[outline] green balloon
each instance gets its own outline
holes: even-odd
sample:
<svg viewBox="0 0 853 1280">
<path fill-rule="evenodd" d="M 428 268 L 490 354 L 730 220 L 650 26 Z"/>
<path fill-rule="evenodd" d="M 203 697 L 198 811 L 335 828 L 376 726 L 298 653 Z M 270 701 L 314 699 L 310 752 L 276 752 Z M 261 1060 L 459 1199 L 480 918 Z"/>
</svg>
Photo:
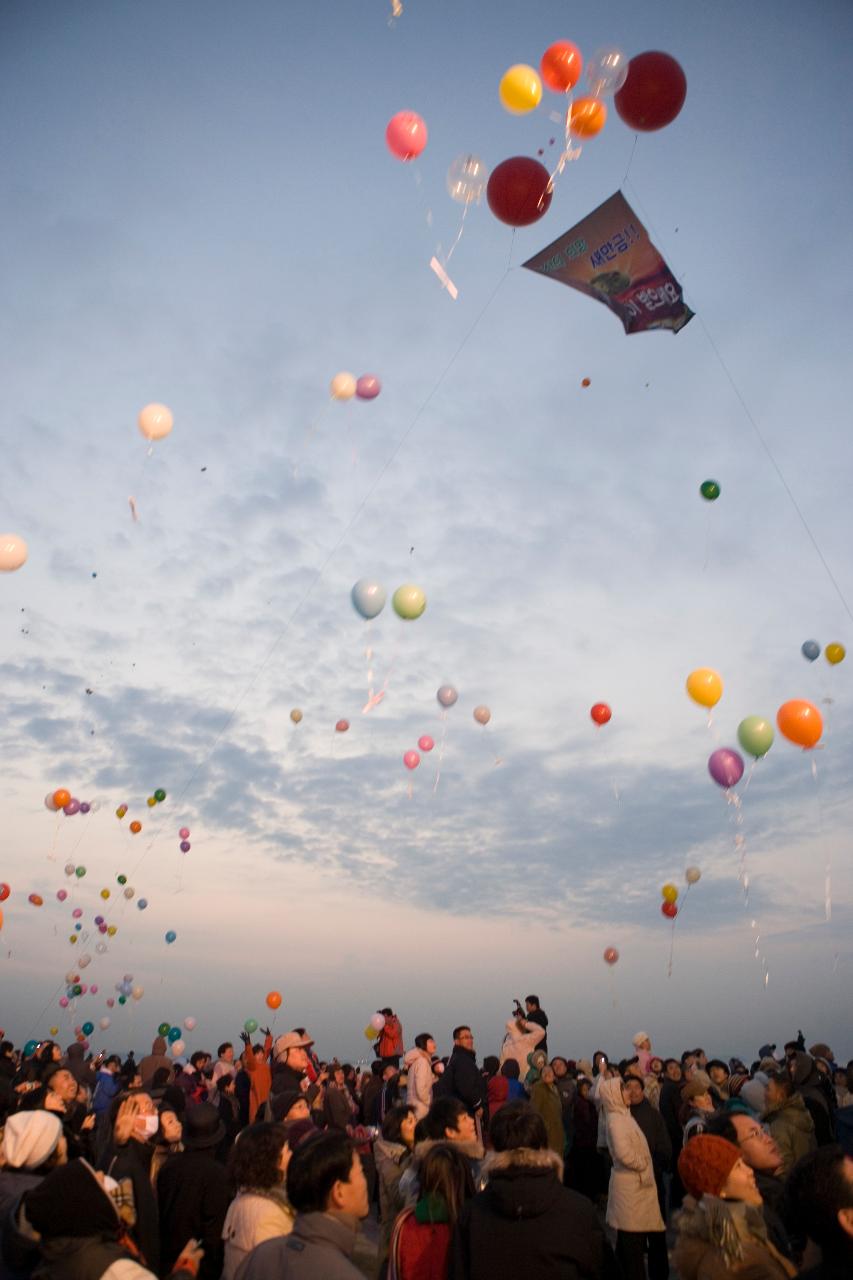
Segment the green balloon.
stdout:
<svg viewBox="0 0 853 1280">
<path fill-rule="evenodd" d="M 253 1018 L 248 1018 L 244 1024 L 244 1030 L 251 1035 L 258 1029 L 258 1024 L 257 1020 Z"/>
<path fill-rule="evenodd" d="M 166 793 L 164 789 L 160 788 L 154 791 L 154 797 L 157 802 L 163 802 L 166 798 Z"/>
<path fill-rule="evenodd" d="M 73 987 L 73 994 L 75 997 L 82 994 L 82 986 L 79 984 L 75 984 Z"/>
<path fill-rule="evenodd" d="M 756 714 L 744 719 L 738 727 L 737 734 L 740 745 L 750 754 L 757 758 L 766 755 L 773 743 L 775 735 L 771 723 Z"/>
<path fill-rule="evenodd" d="M 164 1037 L 168 1036 L 170 1030 L 171 1024 L 168 1022 L 162 1022 L 158 1028 L 158 1035 Z"/>
<path fill-rule="evenodd" d="M 127 881 L 127 877 L 123 874 L 117 875 L 117 881 L 119 885 L 125 885 Z"/>
<path fill-rule="evenodd" d="M 708 501 L 714 501 L 720 496 L 721 490 L 719 483 L 714 480 L 710 479 L 703 482 L 700 486 L 700 492 L 702 497 Z"/>
<path fill-rule="evenodd" d="M 118 999 L 118 1003 L 121 1005 L 125 1004 L 127 998 L 123 995 L 119 995 Z"/>
<path fill-rule="evenodd" d="M 79 878 L 85 877 L 86 872 L 86 868 L 82 865 L 76 867 L 75 871 L 75 875 Z"/>
<path fill-rule="evenodd" d="M 426 607 L 426 598 L 422 589 L 412 584 L 405 584 L 396 590 L 392 598 L 392 605 L 398 616 L 405 620 L 415 620 L 422 615 Z"/>
<path fill-rule="evenodd" d="M 94 1025 L 91 1021 L 86 1021 L 82 1026 L 82 1031 L 84 1035 L 88 1036 L 92 1034 L 94 1030 Z"/>
</svg>

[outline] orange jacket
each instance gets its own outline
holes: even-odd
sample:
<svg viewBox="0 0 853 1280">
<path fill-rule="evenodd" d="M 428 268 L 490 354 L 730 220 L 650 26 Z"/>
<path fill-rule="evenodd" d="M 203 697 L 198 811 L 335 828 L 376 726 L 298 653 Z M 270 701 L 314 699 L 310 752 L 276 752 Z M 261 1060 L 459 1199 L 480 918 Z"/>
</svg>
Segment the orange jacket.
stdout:
<svg viewBox="0 0 853 1280">
<path fill-rule="evenodd" d="M 269 1034 L 264 1041 L 264 1059 L 257 1059 L 251 1047 L 247 1047 L 242 1056 L 244 1068 L 249 1074 L 251 1087 L 249 1109 L 249 1120 L 250 1124 L 254 1122 L 257 1113 L 269 1098 L 271 1087 L 271 1072 L 268 1059 L 272 1044 L 272 1038 Z"/>
</svg>

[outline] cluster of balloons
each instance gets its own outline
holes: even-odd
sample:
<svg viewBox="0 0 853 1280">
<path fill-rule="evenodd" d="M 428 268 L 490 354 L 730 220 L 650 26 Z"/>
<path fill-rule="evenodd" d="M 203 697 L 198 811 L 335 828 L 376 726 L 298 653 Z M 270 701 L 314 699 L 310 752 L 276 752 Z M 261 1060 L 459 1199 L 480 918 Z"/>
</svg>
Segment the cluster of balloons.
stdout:
<svg viewBox="0 0 853 1280">
<path fill-rule="evenodd" d="M 191 845 L 189 841 L 190 829 L 186 827 L 180 828 L 178 833 L 180 840 L 179 848 L 181 852 L 185 854 L 189 852 L 191 848 Z"/>
<path fill-rule="evenodd" d="M 161 803 L 166 800 L 166 793 L 164 789 L 159 788 L 154 791 L 152 795 L 148 797 L 146 802 L 149 808 L 153 808 L 156 804 Z"/>
<path fill-rule="evenodd" d="M 387 124 L 385 135 L 387 147 L 393 156 L 405 163 L 418 157 L 425 149 L 428 139 L 428 131 L 426 123 L 418 113 L 410 110 L 402 110 L 394 115 Z"/>
<path fill-rule="evenodd" d="M 357 581 L 351 591 L 351 601 L 357 613 L 366 620 L 371 620 L 381 613 L 386 603 L 387 592 L 384 586 L 377 581 L 365 578 Z M 392 607 L 399 617 L 405 620 L 415 620 L 423 614 L 427 603 L 425 594 L 421 588 L 413 584 L 405 584 L 397 588 L 392 597 Z M 302 716 L 299 712 L 296 724 Z M 291 718 L 295 718 L 292 711 Z"/>
<path fill-rule="evenodd" d="M 0 572 L 12 572 L 20 569 L 27 559 L 28 553 L 28 547 L 24 539 L 13 533 L 0 534 Z"/>
<path fill-rule="evenodd" d="M 835 642 L 826 646 L 823 654 L 831 666 L 840 664 L 846 656 L 846 649 L 842 644 Z M 821 652 L 821 648 L 818 642 L 814 640 L 807 640 L 801 647 L 802 655 L 810 662 L 816 661 Z"/>
<path fill-rule="evenodd" d="M 385 1025 L 385 1016 L 378 1012 L 372 1015 L 364 1031 L 365 1037 L 370 1041 L 375 1040 L 381 1033 Z"/>
<path fill-rule="evenodd" d="M 61 810 L 68 816 L 73 816 L 79 813 L 86 814 L 90 812 L 97 812 L 100 807 L 100 801 L 82 802 L 77 799 L 65 788 L 60 788 L 45 796 L 44 803 L 48 810 L 54 812 Z"/>
<path fill-rule="evenodd" d="M 364 374 L 357 378 L 352 374 L 346 371 L 341 371 L 334 376 L 330 383 L 330 394 L 333 400 L 346 401 L 354 397 L 364 400 L 373 400 L 381 393 L 381 381 L 375 374 Z"/>
<path fill-rule="evenodd" d="M 150 443 L 166 437 L 171 433 L 174 421 L 172 412 L 167 406 L 155 402 L 147 405 L 141 410 L 138 416 L 138 428 L 140 432 Z"/>
<path fill-rule="evenodd" d="M 674 920 L 678 913 L 677 901 L 679 893 L 678 888 L 672 882 L 668 882 L 661 887 L 661 896 L 663 900 L 661 904 L 661 913 L 666 917 Z"/>
</svg>

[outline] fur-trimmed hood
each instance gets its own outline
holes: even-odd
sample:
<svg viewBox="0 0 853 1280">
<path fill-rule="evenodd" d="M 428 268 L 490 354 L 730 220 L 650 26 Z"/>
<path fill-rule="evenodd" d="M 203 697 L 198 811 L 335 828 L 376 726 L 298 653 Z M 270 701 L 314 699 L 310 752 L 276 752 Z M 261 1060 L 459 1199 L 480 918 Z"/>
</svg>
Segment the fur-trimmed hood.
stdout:
<svg viewBox="0 0 853 1280">
<path fill-rule="evenodd" d="M 563 1174 L 563 1161 L 557 1154 L 549 1149 L 535 1149 L 522 1147 L 500 1152 L 490 1152 L 484 1161 L 483 1172 L 488 1178 L 520 1170 L 529 1171 L 553 1170 L 561 1181 Z"/>
<path fill-rule="evenodd" d="M 490 1154 L 485 1162 L 483 1171 L 488 1180 L 484 1194 L 488 1199 L 490 1211 L 499 1217 L 513 1221 L 542 1218 L 555 1210 L 563 1194 L 562 1179 L 563 1162 L 553 1151 L 524 1148 L 517 1148 L 512 1150 Z"/>
</svg>

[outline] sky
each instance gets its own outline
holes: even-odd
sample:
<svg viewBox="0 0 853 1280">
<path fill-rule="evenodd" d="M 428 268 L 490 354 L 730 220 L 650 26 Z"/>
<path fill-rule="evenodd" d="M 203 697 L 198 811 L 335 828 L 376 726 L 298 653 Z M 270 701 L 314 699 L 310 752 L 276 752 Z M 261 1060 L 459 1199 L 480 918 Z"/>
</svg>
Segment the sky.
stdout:
<svg viewBox="0 0 853 1280">
<path fill-rule="evenodd" d="M 805 662 L 802 641 L 853 642 L 849 406 L 851 115 L 847 69 L 853 14 L 841 0 L 808 12 L 794 2 L 610 4 L 580 13 L 552 1 L 408 0 L 392 25 L 389 4 L 105 0 L 65 6 L 10 0 L 0 10 L 0 379 L 0 528 L 27 539 L 28 563 L 0 581 L 1 880 L 11 885 L 1 937 L 0 1023 L 16 1042 L 111 1016 L 98 1048 L 145 1047 L 161 1022 L 199 1021 L 186 1047 L 214 1047 L 282 992 L 275 1030 L 307 1025 L 322 1055 L 370 1056 L 363 1029 L 375 1008 L 394 1007 L 409 1037 L 428 1029 L 446 1053 L 454 1024 L 470 1021 L 480 1053 L 496 1051 L 514 998 L 535 990 L 552 1019 L 551 1043 L 574 1057 L 625 1053 L 639 1027 L 663 1050 L 745 1055 L 803 1032 L 851 1057 L 853 700 L 849 663 Z M 509 64 L 532 63 L 557 38 L 595 49 L 668 50 L 687 71 L 688 101 L 671 127 L 636 137 L 616 115 L 559 178 L 547 216 L 516 233 L 474 205 L 452 260 L 454 303 L 427 265 L 460 225 L 444 176 L 458 154 L 476 153 L 491 168 L 510 155 L 559 154 L 555 96 L 524 118 L 503 112 L 496 87 Z M 520 266 L 621 187 L 681 282 L 697 318 L 681 332 L 627 336 L 607 309 Z M 739 810 L 709 778 L 706 759 L 750 713 L 769 718 L 791 697 L 814 700 L 826 715 L 821 748 L 808 756 L 780 738 L 742 786 Z M 369 628 L 350 607 L 350 587 L 361 578 L 422 587 L 428 608 L 416 622 L 385 610 Z M 385 149 L 385 123 L 402 108 L 425 117 L 430 142 L 416 164 L 400 164 Z M 383 391 L 373 402 L 330 403 L 328 381 L 340 370 L 378 375 Z M 687 673 L 705 665 L 721 673 L 726 690 L 711 719 L 684 694 Z M 148 455 L 135 418 L 151 400 L 171 406 L 175 430 Z M 673 930 L 660 914 L 660 886 L 702 869 Z M 84 953 L 99 991 L 63 1014 L 56 1002 Z M 42 799 L 59 786 L 102 807 L 85 817 L 49 814 Z M 105 998 L 129 972 L 144 996 L 107 1012 Z M 409 775 L 401 758 L 426 733 L 437 745 Z M 99 956 L 92 918 L 100 911 L 118 930 Z M 434 694 L 447 682 L 460 696 L 444 719 Z M 364 714 L 370 664 L 383 702 Z M 588 710 L 601 700 L 614 716 L 598 731 Z M 723 491 L 711 505 L 697 491 L 712 476 Z M 81 943 L 70 944 L 74 906 L 83 909 Z M 832 912 L 826 921 L 824 876 L 831 862 Z M 738 873 L 742 855 L 751 879 L 747 906 Z"/>
</svg>

